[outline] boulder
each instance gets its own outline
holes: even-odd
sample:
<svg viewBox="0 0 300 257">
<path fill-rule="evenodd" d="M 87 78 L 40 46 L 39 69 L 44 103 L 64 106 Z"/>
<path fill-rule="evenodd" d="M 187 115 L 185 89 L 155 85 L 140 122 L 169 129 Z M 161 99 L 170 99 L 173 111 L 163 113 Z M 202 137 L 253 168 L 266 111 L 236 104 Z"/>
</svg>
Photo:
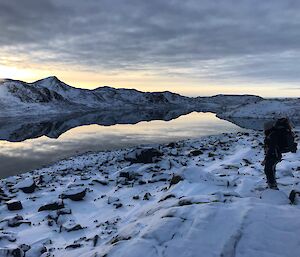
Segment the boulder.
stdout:
<svg viewBox="0 0 300 257">
<path fill-rule="evenodd" d="M 25 257 L 25 255 L 24 251 L 19 248 L 0 248 L 0 256 L 11 257 Z"/>
<path fill-rule="evenodd" d="M 86 190 L 87 190 L 86 188 L 82 189 L 78 188 L 79 189 L 72 189 L 68 190 L 61 195 L 61 198 L 64 199 L 69 199 L 73 201 L 79 201 L 83 200 L 86 194 Z"/>
<path fill-rule="evenodd" d="M 173 175 L 172 179 L 171 177 L 170 186 L 168 187 L 172 187 L 171 186 L 176 184 L 183 180 L 183 178 L 179 175 Z"/>
<path fill-rule="evenodd" d="M 39 208 L 38 211 L 38 212 L 45 211 L 49 211 L 63 209 L 65 207 L 63 201 L 55 201 L 57 202 L 52 202 L 44 205 Z"/>
<path fill-rule="evenodd" d="M 143 200 L 150 200 L 151 195 L 152 194 L 148 192 L 146 193 L 145 194 L 143 198 Z"/>
<path fill-rule="evenodd" d="M 23 217 L 19 215 L 17 215 L 13 217 L 6 220 L 7 221 L 7 225 L 10 227 L 17 227 L 21 225 L 22 224 L 26 224 L 31 225 L 31 222 L 23 219 Z"/>
<path fill-rule="evenodd" d="M 123 158 L 127 161 L 129 161 L 132 163 L 145 163 L 143 164 L 152 163 L 158 161 L 159 159 L 159 158 L 164 154 L 157 149 L 153 148 L 144 148 L 142 149 L 138 149 L 131 152 L 126 156 Z"/>
<path fill-rule="evenodd" d="M 22 203 L 19 201 L 11 200 L 7 202 L 6 203 L 7 207 L 9 211 L 14 211 L 23 209 Z"/>
<path fill-rule="evenodd" d="M 109 195 L 107 202 L 109 204 L 114 203 L 120 201 L 120 199 L 116 197 L 110 196 Z"/>
<path fill-rule="evenodd" d="M 29 194 L 34 192 L 37 186 L 36 187 L 35 181 L 31 178 L 28 178 L 24 179 L 24 180 L 20 182 L 15 185 L 15 188 L 22 190 L 24 193 Z"/>
<path fill-rule="evenodd" d="M 203 154 L 203 151 L 201 150 L 192 150 L 190 153 L 191 156 L 198 156 Z"/>
</svg>

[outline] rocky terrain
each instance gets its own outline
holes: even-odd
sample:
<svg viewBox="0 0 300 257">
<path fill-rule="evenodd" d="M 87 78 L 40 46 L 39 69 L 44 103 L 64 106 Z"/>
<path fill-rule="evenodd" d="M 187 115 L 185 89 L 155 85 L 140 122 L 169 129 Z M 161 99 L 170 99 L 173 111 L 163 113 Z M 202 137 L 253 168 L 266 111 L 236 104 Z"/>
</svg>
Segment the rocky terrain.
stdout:
<svg viewBox="0 0 300 257">
<path fill-rule="evenodd" d="M 299 232 L 300 228 L 300 205 L 298 193 L 289 198 L 291 190 L 300 190 L 300 152 L 285 154 L 284 159 L 278 166 L 277 172 L 279 191 L 267 189 L 262 167 L 260 163 L 263 158 L 262 135 L 257 132 L 239 132 L 182 141 L 161 145 L 142 146 L 136 148 L 87 154 L 62 161 L 50 167 L 0 180 L 0 256 L 24 256 L 29 257 L 44 256 L 54 256 L 111 257 L 115 256 L 150 257 L 197 256 L 200 252 L 202 256 L 245 257 L 253 256 L 268 257 L 296 257 L 300 250 Z"/>
</svg>

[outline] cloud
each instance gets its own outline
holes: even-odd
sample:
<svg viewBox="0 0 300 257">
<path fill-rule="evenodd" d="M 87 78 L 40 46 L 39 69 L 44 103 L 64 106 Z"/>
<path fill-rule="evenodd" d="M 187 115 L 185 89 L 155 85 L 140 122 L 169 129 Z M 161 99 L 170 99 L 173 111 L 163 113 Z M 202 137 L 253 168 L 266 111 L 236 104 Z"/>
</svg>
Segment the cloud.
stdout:
<svg viewBox="0 0 300 257">
<path fill-rule="evenodd" d="M 7 56 L 16 55 L 28 57 L 37 63 L 60 63 L 79 66 L 83 68 L 96 71 L 115 70 L 143 70 L 173 76 L 190 76 L 197 79 L 220 80 L 226 79 L 257 80 L 299 81 L 300 30 L 299 1 L 268 0 L 264 1 L 256 0 L 248 1 L 188 0 L 184 1 L 178 0 L 163 1 L 159 0 L 93 0 L 83 1 L 61 0 L 28 0 L 24 1 L 12 0 L 0 0 L 0 53 Z"/>
</svg>

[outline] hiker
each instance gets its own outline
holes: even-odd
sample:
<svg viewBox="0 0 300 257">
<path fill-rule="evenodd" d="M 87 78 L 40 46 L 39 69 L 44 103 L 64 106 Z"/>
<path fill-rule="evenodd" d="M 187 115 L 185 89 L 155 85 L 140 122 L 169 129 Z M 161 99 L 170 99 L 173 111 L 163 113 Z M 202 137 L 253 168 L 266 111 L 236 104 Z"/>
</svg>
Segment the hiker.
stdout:
<svg viewBox="0 0 300 257">
<path fill-rule="evenodd" d="M 295 143 L 295 136 L 293 132 L 288 118 L 281 118 L 274 122 L 267 122 L 264 127 L 265 137 L 264 143 L 265 153 L 265 158 L 262 164 L 264 165 L 264 171 L 266 175 L 268 187 L 272 189 L 278 190 L 275 173 L 276 173 L 276 165 L 281 161 L 282 157 L 282 153 L 290 152 L 295 153 L 297 150 L 297 143 Z"/>
</svg>

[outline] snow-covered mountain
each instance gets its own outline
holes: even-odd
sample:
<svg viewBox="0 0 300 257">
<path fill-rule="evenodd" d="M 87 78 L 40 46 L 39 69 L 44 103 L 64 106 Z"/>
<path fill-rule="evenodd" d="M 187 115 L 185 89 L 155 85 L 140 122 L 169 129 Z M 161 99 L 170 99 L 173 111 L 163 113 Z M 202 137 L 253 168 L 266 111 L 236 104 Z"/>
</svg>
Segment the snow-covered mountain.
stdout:
<svg viewBox="0 0 300 257">
<path fill-rule="evenodd" d="M 265 99 L 261 97 L 252 95 L 218 95 L 210 97 L 188 97 L 166 91 L 164 92 L 143 92 L 133 89 L 118 89 L 106 86 L 97 88 L 92 90 L 77 88 L 68 85 L 61 81 L 56 77 L 49 77 L 44 79 L 31 83 L 8 79 L 0 81 L 0 117 L 22 116 L 33 115 L 47 115 L 80 112 L 88 112 L 98 110 L 118 110 L 142 108 L 157 109 L 167 108 L 182 109 L 190 111 L 204 111 L 217 113 L 219 117 L 226 118 L 270 118 L 276 116 L 288 116 L 293 119 L 300 119 L 300 99 Z"/>
<path fill-rule="evenodd" d="M 92 90 L 77 88 L 69 86 L 55 77 L 49 77 L 44 79 L 31 83 L 7 79 L 0 82 L 0 117 L 4 117 L 26 115 L 50 114 L 61 113 L 84 112 L 91 111 L 97 109 L 112 109 L 144 107 L 152 107 L 167 106 L 171 107 L 180 106 L 186 108 L 193 104 L 188 97 L 181 96 L 177 94 L 169 92 L 158 92 L 156 93 L 142 92 L 132 89 L 118 89 L 107 87 L 102 87 Z"/>
</svg>

